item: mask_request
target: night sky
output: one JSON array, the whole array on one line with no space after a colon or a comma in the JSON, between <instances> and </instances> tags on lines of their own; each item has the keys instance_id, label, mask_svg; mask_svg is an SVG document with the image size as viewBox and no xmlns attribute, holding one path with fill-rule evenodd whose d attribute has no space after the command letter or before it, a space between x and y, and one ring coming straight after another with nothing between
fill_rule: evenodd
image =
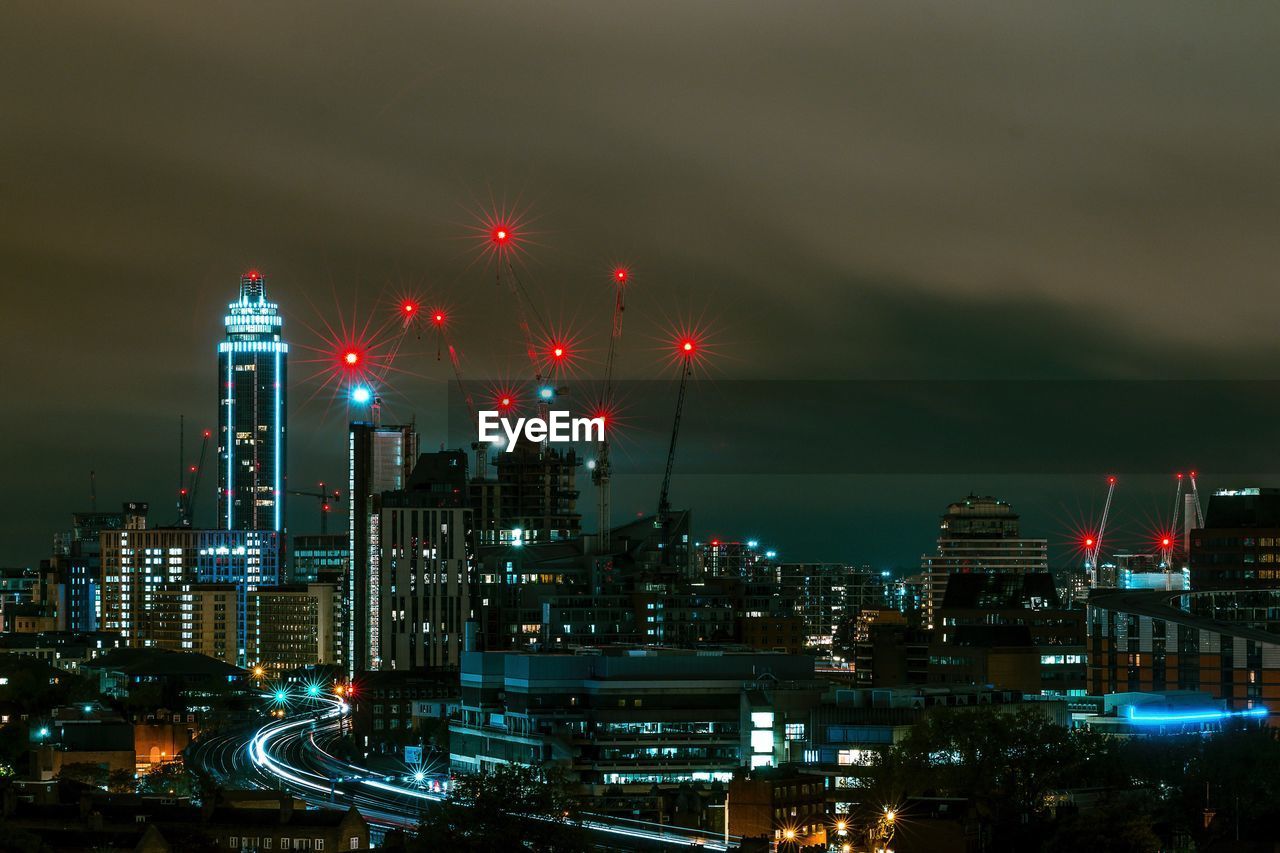
<instances>
[{"instance_id":1,"label":"night sky","mask_svg":"<svg viewBox=\"0 0 1280 853\"><path fill-rule=\"evenodd\" d=\"M5 308L0 354L9 369L0 450L0 565L35 565L74 510L88 509L90 469L97 470L99 508L149 499L155 523L172 522L179 413L195 431L216 425L216 341L242 269L262 269L294 343L291 486L344 478L344 405L308 380L324 323L384 321L395 294L414 292L449 304L469 376L513 376L523 371L515 306L478 255L473 227L483 212L507 205L527 215L521 276L551 322L579 330L598 357L608 329L610 266L625 261L635 270L619 370L628 379L671 377L660 350L671 325L699 321L716 347L705 374L715 380L829 382L838 396L866 380L1277 379L1275 272L1280 266L1280 56L1274 49L1280 6L1145 2L1083 4L711 3L96 4L9 2L0 16L0 278ZM998 493L1024 512L1026 531L1059 540L1102 499L1102 475L1127 469L1123 453L1074 475L995 465L987 454L942 473L874 471L850 463L838 419L812 458L844 457L789 475L746 467L677 476L672 501L694 507L698 534L762 538L792 557L912 565L929 544L946 503L971 491ZM1177 436L1169 473L1210 452L1229 468L1235 416L1180 436L1179 397L1136 411L1097 411L1084 393L1077 415L1035 424L1049 460L1069 449L1081 422L1113 422L1119 448ZM407 346L388 392L390 414L433 425L449 370L426 339ZM756 409L704 410L690 421L686 461L696 471L699 442L830 416L821 399L779 412L762 383ZM1136 542L1173 499L1169 475L1144 468L1133 475L1119 515ZM616 512L653 512L657 478L617 467ZM1210 471L1207 486L1266 484L1257 465L1230 476ZM314 505L293 499L291 530L314 528ZM965 459L970 435L948 428L935 441ZM199 519L211 524L214 478L206 478ZM593 516L594 498L584 475L584 513ZM445 440L425 431L424 449Z\"/></svg>"}]
</instances>

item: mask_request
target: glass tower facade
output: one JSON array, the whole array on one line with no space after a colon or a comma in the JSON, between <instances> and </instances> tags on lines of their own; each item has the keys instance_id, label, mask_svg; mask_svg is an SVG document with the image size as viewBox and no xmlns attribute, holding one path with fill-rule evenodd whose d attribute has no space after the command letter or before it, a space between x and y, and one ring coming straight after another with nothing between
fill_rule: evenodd
<instances>
[{"instance_id":1,"label":"glass tower facade","mask_svg":"<svg viewBox=\"0 0 1280 853\"><path fill-rule=\"evenodd\" d=\"M225 320L226 338L218 344L220 416L219 433L219 526L228 530L268 530L282 532L285 527L284 503L286 492L286 401L288 344L281 338L282 320L276 305L265 298L265 278L254 269L241 276L239 298L230 304Z\"/></svg>"}]
</instances>

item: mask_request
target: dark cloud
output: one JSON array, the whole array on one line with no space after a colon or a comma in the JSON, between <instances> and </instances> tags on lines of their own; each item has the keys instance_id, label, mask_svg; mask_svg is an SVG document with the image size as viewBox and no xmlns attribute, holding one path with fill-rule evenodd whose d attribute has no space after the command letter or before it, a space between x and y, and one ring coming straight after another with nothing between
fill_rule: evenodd
<instances>
[{"instance_id":1,"label":"dark cloud","mask_svg":"<svg viewBox=\"0 0 1280 853\"><path fill-rule=\"evenodd\" d=\"M463 348L476 375L511 373L519 354L513 307L473 258L465 234L475 211L498 199L528 207L538 234L524 274L552 317L592 324L599 339L608 302L601 274L616 259L632 260L637 272L622 369L632 377L652 375L661 328L674 317L706 317L722 344L716 374L728 377L1272 378L1275 361L1269 296L1280 248L1271 235L1280 209L1280 123L1276 123L1276 8L1151 2L1012 8L1007 4L781 3L321 4L18 4L5 8L0 105L0 279L7 319L0 349L16 386L4 396L6 481L0 561L32 562L45 551L48 532L84 502L88 467L97 466L111 500L168 492L177 413L196 421L215 417L212 344L241 268L266 269L296 341L331 305L371 307L388 287L422 285L457 304ZM727 525L730 507L838 557L893 550L880 534L805 538L806 517L762 487L758 503L736 508L706 486L707 517ZM342 417L317 406L295 413L294 479L334 478ZM947 485L880 508L929 528ZM406 379L402 409L428 409L424 380ZM824 496L814 518L845 510ZM441 379L427 357L413 371ZM842 491L849 508L872 498Z\"/></svg>"}]
</instances>

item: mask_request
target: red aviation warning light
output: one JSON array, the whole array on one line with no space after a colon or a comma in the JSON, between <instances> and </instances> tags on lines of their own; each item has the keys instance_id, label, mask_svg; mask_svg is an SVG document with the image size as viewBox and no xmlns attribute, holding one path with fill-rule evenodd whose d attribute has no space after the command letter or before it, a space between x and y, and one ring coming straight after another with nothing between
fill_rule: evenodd
<instances>
[{"instance_id":1,"label":"red aviation warning light","mask_svg":"<svg viewBox=\"0 0 1280 853\"><path fill-rule=\"evenodd\" d=\"M411 318L417 314L420 309L420 305L416 302L412 300L405 300L401 305L401 313L407 318Z\"/></svg>"},{"instance_id":2,"label":"red aviation warning light","mask_svg":"<svg viewBox=\"0 0 1280 853\"><path fill-rule=\"evenodd\" d=\"M629 270L624 267L617 267L613 272L613 279L620 284L625 284L629 278Z\"/></svg>"},{"instance_id":3,"label":"red aviation warning light","mask_svg":"<svg viewBox=\"0 0 1280 853\"><path fill-rule=\"evenodd\" d=\"M1160 541L1161 547L1168 547L1172 545L1172 538L1168 536L1163 536Z\"/></svg>"},{"instance_id":4,"label":"red aviation warning light","mask_svg":"<svg viewBox=\"0 0 1280 853\"><path fill-rule=\"evenodd\" d=\"M1087 548L1091 548L1095 545L1096 541L1094 537L1090 536L1086 536L1083 541L1084 546Z\"/></svg>"},{"instance_id":5,"label":"red aviation warning light","mask_svg":"<svg viewBox=\"0 0 1280 853\"><path fill-rule=\"evenodd\" d=\"M361 360L361 355L359 351L354 349L349 349L343 352L341 357L343 364L350 368L357 368L360 364Z\"/></svg>"},{"instance_id":6,"label":"red aviation warning light","mask_svg":"<svg viewBox=\"0 0 1280 853\"><path fill-rule=\"evenodd\" d=\"M246 276L249 280L256 281L261 278L260 272L256 269L251 269L247 271Z\"/></svg>"},{"instance_id":7,"label":"red aviation warning light","mask_svg":"<svg viewBox=\"0 0 1280 853\"><path fill-rule=\"evenodd\" d=\"M512 233L509 227L505 225L495 225L491 231L491 239L494 245L500 248L505 247L513 237Z\"/></svg>"},{"instance_id":8,"label":"red aviation warning light","mask_svg":"<svg viewBox=\"0 0 1280 853\"><path fill-rule=\"evenodd\" d=\"M697 342L692 337L683 337L678 342L678 355L683 358L692 358L696 356L698 348Z\"/></svg>"},{"instance_id":9,"label":"red aviation warning light","mask_svg":"<svg viewBox=\"0 0 1280 853\"><path fill-rule=\"evenodd\" d=\"M434 325L438 327L443 325L445 323L446 317L445 313L441 310L437 310L432 313L431 319Z\"/></svg>"}]
</instances>

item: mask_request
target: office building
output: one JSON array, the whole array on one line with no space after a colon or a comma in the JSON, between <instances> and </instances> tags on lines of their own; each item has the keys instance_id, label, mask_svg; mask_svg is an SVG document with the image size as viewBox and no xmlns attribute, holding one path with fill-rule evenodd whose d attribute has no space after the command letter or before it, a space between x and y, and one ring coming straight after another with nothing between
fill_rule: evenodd
<instances>
[{"instance_id":1,"label":"office building","mask_svg":"<svg viewBox=\"0 0 1280 853\"><path fill-rule=\"evenodd\" d=\"M345 533L295 535L291 537L289 576L289 583L302 583L331 582L345 584L350 564L350 534Z\"/></svg>"},{"instance_id":2,"label":"office building","mask_svg":"<svg viewBox=\"0 0 1280 853\"><path fill-rule=\"evenodd\" d=\"M230 304L224 320L226 338L218 344L219 430L219 525L227 530L265 530L283 533L285 526L287 419L287 369L288 345L282 338L282 320L276 304L266 300L264 276L254 269L241 276L239 298Z\"/></svg>"},{"instance_id":3,"label":"office building","mask_svg":"<svg viewBox=\"0 0 1280 853\"><path fill-rule=\"evenodd\" d=\"M1007 502L994 498L971 495L965 499L951 504L941 519L936 553L921 556L921 569L925 580L923 620L926 627L934 627L937 611L945 596L948 578L954 574L979 573L1019 573L1048 571L1047 540L1021 538L1019 517Z\"/></svg>"},{"instance_id":4,"label":"office building","mask_svg":"<svg viewBox=\"0 0 1280 853\"><path fill-rule=\"evenodd\" d=\"M460 450L421 455L404 490L383 492L381 507L381 588L378 645L373 648L381 669L399 670L458 666L468 633L476 630L473 594L476 578L474 515L467 494L467 456Z\"/></svg>"},{"instance_id":5,"label":"office building","mask_svg":"<svg viewBox=\"0 0 1280 853\"><path fill-rule=\"evenodd\" d=\"M347 646L344 657L351 672L380 669L381 628L383 584L381 532L380 534L382 493L403 489L417 456L418 437L413 424L382 426L375 415L375 422L354 422L350 424L348 450L348 531L350 559L346 593L350 617L347 623Z\"/></svg>"},{"instance_id":6,"label":"office building","mask_svg":"<svg viewBox=\"0 0 1280 853\"><path fill-rule=\"evenodd\" d=\"M248 661L263 667L273 676L292 669L317 665L342 666L344 632L341 587L327 583L311 583L259 588L248 595Z\"/></svg>"}]
</instances>

